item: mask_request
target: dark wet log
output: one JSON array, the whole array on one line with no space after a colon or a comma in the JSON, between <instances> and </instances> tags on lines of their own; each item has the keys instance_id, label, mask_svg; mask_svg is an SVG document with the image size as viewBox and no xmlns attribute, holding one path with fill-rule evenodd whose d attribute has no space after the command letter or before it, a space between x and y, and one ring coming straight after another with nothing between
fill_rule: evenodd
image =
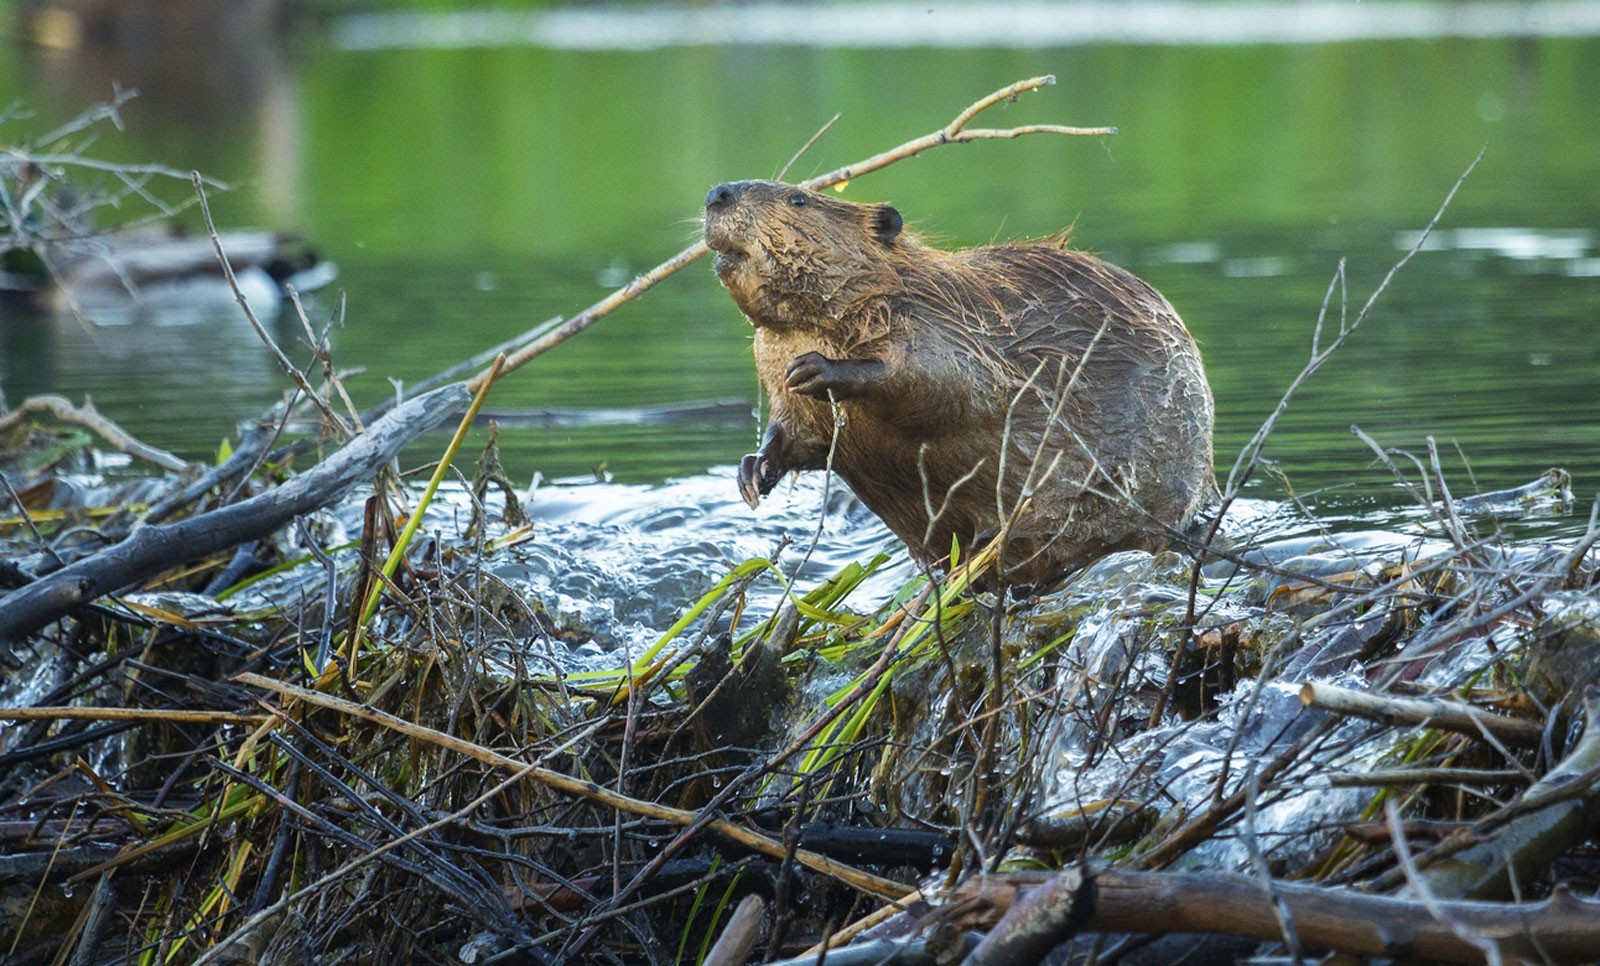
<instances>
[{"instance_id":1,"label":"dark wet log","mask_svg":"<svg viewBox=\"0 0 1600 966\"><path fill-rule=\"evenodd\" d=\"M9 851L0 857L0 888L20 881L35 887L40 879L47 876L58 881L68 875L96 866L112 858L121 851L121 845L109 842L97 842L63 847L49 842L43 847L29 851Z\"/></svg>"},{"instance_id":2,"label":"dark wet log","mask_svg":"<svg viewBox=\"0 0 1600 966\"><path fill-rule=\"evenodd\" d=\"M267 536L299 515L331 505L393 458L403 446L463 409L469 399L465 388L458 383L405 402L315 468L270 491L232 505L174 523L143 527L120 543L0 598L0 649L12 646L29 634L100 597L140 583L164 571L245 542Z\"/></svg>"},{"instance_id":3,"label":"dark wet log","mask_svg":"<svg viewBox=\"0 0 1600 966\"><path fill-rule=\"evenodd\" d=\"M137 721L120 721L73 730L69 730L51 739L21 743L13 750L0 754L0 772L26 762L40 760L70 749L83 747L108 736L138 727Z\"/></svg>"},{"instance_id":4,"label":"dark wet log","mask_svg":"<svg viewBox=\"0 0 1600 966\"><path fill-rule=\"evenodd\" d=\"M946 863L956 848L950 835L916 829L893 829L837 825L830 822L803 823L799 831L799 846L842 861L881 865L906 865L928 870Z\"/></svg>"},{"instance_id":5,"label":"dark wet log","mask_svg":"<svg viewBox=\"0 0 1600 966\"><path fill-rule=\"evenodd\" d=\"M1270 889L1291 918L1302 947L1359 955L1460 963L1485 963L1487 948L1496 948L1505 962L1523 960L1556 963L1589 963L1600 946L1600 902L1580 900L1564 890L1541 902L1524 904L1443 900L1432 904L1440 919L1422 902L1297 882L1273 881ZM999 933L1018 909L1041 930L1025 937L1034 948L1067 941L1073 929L1049 930L1056 923L1071 923L1071 909L1088 900L1083 891L1093 890L1093 912L1078 931L1150 934L1186 933L1239 935L1272 941L1281 937L1279 922L1261 880L1247 875L1138 872L1105 869L1096 873L1081 885L1068 874L1045 876L1026 874L990 876L959 888L952 901L962 900L969 891L989 904L992 913L1007 912L993 933ZM1035 961L987 957L982 946L966 961L970 964ZM1015 887L1014 897L1033 887L1035 892L1006 905L1005 884Z\"/></svg>"},{"instance_id":6,"label":"dark wet log","mask_svg":"<svg viewBox=\"0 0 1600 966\"><path fill-rule=\"evenodd\" d=\"M870 864L903 865L931 868L947 862L955 850L955 845L950 836L942 833L911 829L856 828L821 822L804 824L800 831L801 846L833 857Z\"/></svg>"},{"instance_id":7,"label":"dark wet log","mask_svg":"<svg viewBox=\"0 0 1600 966\"><path fill-rule=\"evenodd\" d=\"M76 842L88 839L121 839L131 831L117 816L106 816L91 826L75 820L57 819L34 821L0 820L0 854L9 854L28 846L52 847L57 841L70 834Z\"/></svg>"},{"instance_id":8,"label":"dark wet log","mask_svg":"<svg viewBox=\"0 0 1600 966\"><path fill-rule=\"evenodd\" d=\"M731 657L732 639L724 633L707 648L685 677L693 711L692 730L701 751L722 751L721 758L747 765L749 757L732 752L734 748L761 747L771 730L771 707L784 693L785 677L775 650L758 639L748 646L736 666Z\"/></svg>"},{"instance_id":9,"label":"dark wet log","mask_svg":"<svg viewBox=\"0 0 1600 966\"><path fill-rule=\"evenodd\" d=\"M1153 830L1160 817L1160 811L1142 802L1123 800L1108 800L1083 807L1040 816L1026 823L1018 832L1018 841L1035 848L1052 849L1073 853L1087 849L1129 844L1138 840Z\"/></svg>"},{"instance_id":10,"label":"dark wet log","mask_svg":"<svg viewBox=\"0 0 1600 966\"><path fill-rule=\"evenodd\" d=\"M102 873L92 895L87 917L68 966L90 966L99 961L97 955L115 917L114 913L119 897L111 881L111 873Z\"/></svg>"}]
</instances>

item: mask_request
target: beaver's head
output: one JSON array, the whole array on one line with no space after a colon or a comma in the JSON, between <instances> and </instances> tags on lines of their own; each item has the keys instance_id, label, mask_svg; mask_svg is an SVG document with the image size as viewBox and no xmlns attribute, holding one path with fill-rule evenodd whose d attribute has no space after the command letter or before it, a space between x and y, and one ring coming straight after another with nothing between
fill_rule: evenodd
<instances>
[{"instance_id":1,"label":"beaver's head","mask_svg":"<svg viewBox=\"0 0 1600 966\"><path fill-rule=\"evenodd\" d=\"M902 217L888 204L856 204L798 186L766 181L743 181L718 185L706 195L705 235L708 245L717 253L716 272L744 313L758 326L821 324L848 318L862 309L864 303L896 294L903 289L893 263L896 252L913 242L901 235Z\"/></svg>"}]
</instances>

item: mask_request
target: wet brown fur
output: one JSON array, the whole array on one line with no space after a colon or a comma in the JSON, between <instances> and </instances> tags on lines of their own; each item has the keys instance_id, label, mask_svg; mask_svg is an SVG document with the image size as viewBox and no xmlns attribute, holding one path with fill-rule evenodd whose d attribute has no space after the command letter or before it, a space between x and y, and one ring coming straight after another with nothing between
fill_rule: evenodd
<instances>
[{"instance_id":1,"label":"wet brown fur","mask_svg":"<svg viewBox=\"0 0 1600 966\"><path fill-rule=\"evenodd\" d=\"M886 205L861 205L776 182L741 182L708 206L706 230L721 280L755 328L756 368L773 404L766 442L741 468L741 486L766 492L786 471L823 468L835 427L829 388L844 415L833 466L861 499L926 563L946 556L953 537L972 550L1011 519L1004 566L1006 580L1030 583L1052 578L1117 549L1163 547L1215 493L1212 463L1213 405L1197 346L1162 295L1131 274L1060 243L1006 244L953 252L933 248L900 229L900 215Z\"/></svg>"}]
</instances>

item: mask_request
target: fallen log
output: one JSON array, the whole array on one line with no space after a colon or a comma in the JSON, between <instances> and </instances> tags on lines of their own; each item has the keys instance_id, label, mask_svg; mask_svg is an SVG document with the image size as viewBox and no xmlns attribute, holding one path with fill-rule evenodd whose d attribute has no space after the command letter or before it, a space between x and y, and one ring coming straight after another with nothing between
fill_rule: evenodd
<instances>
[{"instance_id":1,"label":"fallen log","mask_svg":"<svg viewBox=\"0 0 1600 966\"><path fill-rule=\"evenodd\" d=\"M270 491L231 505L177 522L140 528L121 542L0 598L0 654L22 641L24 637L96 599L140 583L164 571L250 540L267 536L298 516L332 504L394 457L404 445L463 410L470 398L464 385L454 384L415 398L398 407L311 470Z\"/></svg>"},{"instance_id":2,"label":"fallen log","mask_svg":"<svg viewBox=\"0 0 1600 966\"><path fill-rule=\"evenodd\" d=\"M1281 925L1273 907L1275 898L1292 922L1302 947L1368 956L1460 963L1485 963L1485 946L1494 947L1505 962L1588 963L1600 947L1600 901L1583 901L1562 888L1541 902L1513 903L1438 900L1429 906L1415 900L1360 893L1343 888L1274 880L1269 893L1259 878L1242 874L1145 872L1105 869L1083 878L1075 870L1046 876L1033 873L979 877L957 889L950 902L957 905L969 891L987 903L993 917L1003 912L982 944L966 959L967 966L1025 961L1011 955L1018 950L1050 949L1078 932L1226 934L1272 940L1281 938ZM1092 904L1092 911L1074 930L1074 913ZM1468 936L1457 933L1463 924L1471 924Z\"/></svg>"},{"instance_id":3,"label":"fallen log","mask_svg":"<svg viewBox=\"0 0 1600 966\"><path fill-rule=\"evenodd\" d=\"M1043 955L1077 936L1086 934L1228 936L1270 941L1282 939L1280 913L1292 922L1301 948L1371 957L1476 964L1487 962L1487 950L1494 949L1502 962L1591 963L1600 944L1600 901L1579 899L1562 887L1542 901L1519 903L1436 899L1431 903L1303 882L1271 880L1269 890L1257 876L1228 873L1182 873L1100 869L1085 875L1080 868L1057 873L1025 872L972 876L934 904L919 899L874 929L871 940L828 949L827 962L872 961L845 957L859 950L884 955L938 935L987 934L964 962L969 966L1039 962ZM816 962L817 949L801 959Z\"/></svg>"}]
</instances>

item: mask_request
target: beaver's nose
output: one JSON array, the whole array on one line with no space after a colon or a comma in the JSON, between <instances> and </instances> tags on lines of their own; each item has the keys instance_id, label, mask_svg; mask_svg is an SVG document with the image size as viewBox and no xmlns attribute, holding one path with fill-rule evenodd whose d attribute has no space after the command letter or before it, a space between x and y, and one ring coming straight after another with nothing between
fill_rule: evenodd
<instances>
[{"instance_id":1,"label":"beaver's nose","mask_svg":"<svg viewBox=\"0 0 1600 966\"><path fill-rule=\"evenodd\" d=\"M739 185L735 183L722 183L711 189L706 195L705 204L708 209L722 207L732 203L737 198Z\"/></svg>"}]
</instances>

